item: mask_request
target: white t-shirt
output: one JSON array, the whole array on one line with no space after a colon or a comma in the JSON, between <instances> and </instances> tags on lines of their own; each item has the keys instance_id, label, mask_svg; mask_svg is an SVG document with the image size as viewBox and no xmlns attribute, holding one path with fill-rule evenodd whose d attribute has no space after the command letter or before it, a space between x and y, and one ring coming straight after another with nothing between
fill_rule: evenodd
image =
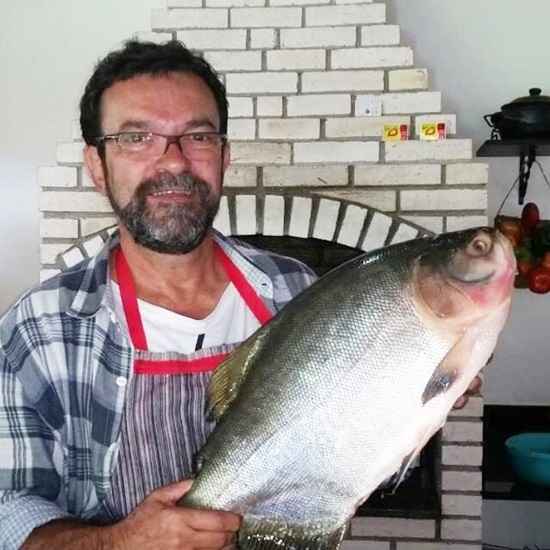
<instances>
[{"instance_id":1,"label":"white t-shirt","mask_svg":"<svg viewBox=\"0 0 550 550\"><path fill-rule=\"evenodd\" d=\"M241 342L259 328L260 324L232 283L230 282L215 308L206 318L198 320L190 318L153 304L138 299L138 305L143 325L149 351L158 352L178 352L187 354L203 348ZM115 310L117 317L129 334L121 298L119 285L111 278L111 287L115 304Z\"/></svg>"}]
</instances>

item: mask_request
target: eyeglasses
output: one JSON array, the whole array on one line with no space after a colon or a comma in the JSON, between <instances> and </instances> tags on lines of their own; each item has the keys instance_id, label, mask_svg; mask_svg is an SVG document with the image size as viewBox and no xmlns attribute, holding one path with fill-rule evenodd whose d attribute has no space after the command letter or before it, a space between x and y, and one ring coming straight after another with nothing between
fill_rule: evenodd
<instances>
[{"instance_id":1,"label":"eyeglasses","mask_svg":"<svg viewBox=\"0 0 550 550\"><path fill-rule=\"evenodd\" d=\"M226 135L215 132L197 132L171 136L150 132L122 132L106 135L96 138L96 144L112 141L116 143L120 151L126 154L139 156L145 158L154 158L163 156L167 151L170 144L174 143L178 145L182 154L189 159L198 160L207 160L219 152L220 146L226 142Z\"/></svg>"}]
</instances>

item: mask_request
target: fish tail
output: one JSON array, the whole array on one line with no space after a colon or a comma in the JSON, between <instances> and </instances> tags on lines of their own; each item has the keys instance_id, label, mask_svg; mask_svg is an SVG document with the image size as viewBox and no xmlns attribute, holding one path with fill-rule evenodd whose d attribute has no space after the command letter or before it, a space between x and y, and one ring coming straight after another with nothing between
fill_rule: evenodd
<instances>
[{"instance_id":1,"label":"fish tail","mask_svg":"<svg viewBox=\"0 0 550 550\"><path fill-rule=\"evenodd\" d=\"M332 531L326 531L315 524L303 526L291 526L286 523L278 523L274 521L256 520L245 519L238 536L238 550L337 550L340 546L347 528L347 523Z\"/></svg>"}]
</instances>

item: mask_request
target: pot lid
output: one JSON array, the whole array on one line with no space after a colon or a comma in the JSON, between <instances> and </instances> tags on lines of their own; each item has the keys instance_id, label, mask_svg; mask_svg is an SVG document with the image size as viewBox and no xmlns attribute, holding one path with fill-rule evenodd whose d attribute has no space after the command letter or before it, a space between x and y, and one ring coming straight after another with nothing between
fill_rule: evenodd
<instances>
[{"instance_id":1,"label":"pot lid","mask_svg":"<svg viewBox=\"0 0 550 550\"><path fill-rule=\"evenodd\" d=\"M550 106L550 96L542 95L542 90L539 88L531 88L529 91L529 96L520 97L507 104L502 106L502 110L506 110L519 108L530 105L539 105Z\"/></svg>"}]
</instances>

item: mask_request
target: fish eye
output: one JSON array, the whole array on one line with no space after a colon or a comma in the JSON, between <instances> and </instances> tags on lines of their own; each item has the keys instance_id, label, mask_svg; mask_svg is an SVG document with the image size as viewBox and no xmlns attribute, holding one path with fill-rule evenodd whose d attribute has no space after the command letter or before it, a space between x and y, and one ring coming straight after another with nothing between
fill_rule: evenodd
<instances>
[{"instance_id":1,"label":"fish eye","mask_svg":"<svg viewBox=\"0 0 550 550\"><path fill-rule=\"evenodd\" d=\"M486 233L479 233L468 245L466 251L470 256L476 257L480 257L484 256L488 254L492 248L493 243L491 237Z\"/></svg>"}]
</instances>

